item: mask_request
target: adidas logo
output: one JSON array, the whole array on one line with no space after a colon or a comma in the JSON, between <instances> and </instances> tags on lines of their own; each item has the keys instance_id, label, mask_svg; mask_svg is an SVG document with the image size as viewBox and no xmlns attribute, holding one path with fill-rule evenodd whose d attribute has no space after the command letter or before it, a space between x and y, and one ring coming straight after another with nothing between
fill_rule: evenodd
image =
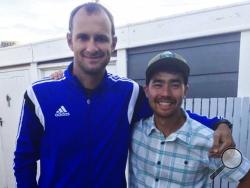
<instances>
[{"instance_id":1,"label":"adidas logo","mask_svg":"<svg viewBox=\"0 0 250 188\"><path fill-rule=\"evenodd\" d=\"M64 106L62 106L56 111L55 116L56 117L69 116L70 116L70 113L66 110Z\"/></svg>"}]
</instances>

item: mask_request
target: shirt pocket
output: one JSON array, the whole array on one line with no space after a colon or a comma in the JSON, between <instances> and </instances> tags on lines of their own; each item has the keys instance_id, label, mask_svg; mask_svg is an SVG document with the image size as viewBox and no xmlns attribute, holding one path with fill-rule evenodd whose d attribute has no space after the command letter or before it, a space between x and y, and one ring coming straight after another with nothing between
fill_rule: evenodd
<instances>
[{"instance_id":1,"label":"shirt pocket","mask_svg":"<svg viewBox=\"0 0 250 188\"><path fill-rule=\"evenodd\" d=\"M173 171L171 179L177 183L185 184L187 186L193 185L196 183L194 182L199 182L205 176L209 174L209 171L202 161L191 160L181 159L176 159L172 164L172 169L169 169Z\"/></svg>"}]
</instances>

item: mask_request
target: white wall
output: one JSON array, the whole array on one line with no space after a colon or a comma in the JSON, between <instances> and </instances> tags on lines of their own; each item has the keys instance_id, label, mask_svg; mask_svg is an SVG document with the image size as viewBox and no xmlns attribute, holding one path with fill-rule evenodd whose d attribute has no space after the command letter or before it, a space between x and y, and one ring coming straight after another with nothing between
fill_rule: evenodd
<instances>
[{"instance_id":1,"label":"white wall","mask_svg":"<svg viewBox=\"0 0 250 188\"><path fill-rule=\"evenodd\" d=\"M72 53L68 47L67 42L65 38L59 38L61 39L57 39L36 43L23 45L5 48L0 48L0 56L1 60L0 67L19 65L35 62L52 60L59 59L63 58L72 57Z\"/></svg>"},{"instance_id":2,"label":"white wall","mask_svg":"<svg viewBox=\"0 0 250 188\"><path fill-rule=\"evenodd\" d=\"M29 63L33 61L32 52L32 46L30 45L26 45L24 46L17 46L4 48L0 48L0 67L10 66L17 65L25 64Z\"/></svg>"},{"instance_id":3,"label":"white wall","mask_svg":"<svg viewBox=\"0 0 250 188\"><path fill-rule=\"evenodd\" d=\"M43 61L47 61L51 60L65 58L74 56L73 55L73 54L69 48L67 42L65 38L59 38L61 39L52 40L45 42L35 43L32 45L33 51L33 61L36 62Z\"/></svg>"},{"instance_id":4,"label":"white wall","mask_svg":"<svg viewBox=\"0 0 250 188\"><path fill-rule=\"evenodd\" d=\"M246 30L248 31L243 31L241 34L240 53L239 68L238 85L238 89L237 96L241 97L250 96L250 82L249 84L250 76L250 30Z\"/></svg>"},{"instance_id":5,"label":"white wall","mask_svg":"<svg viewBox=\"0 0 250 188\"><path fill-rule=\"evenodd\" d=\"M128 48L152 44L193 38L218 34L241 31L250 28L250 0L248 2L230 6L199 11L187 14L178 15L142 23L128 25L117 29L118 43L118 49L124 48Z\"/></svg>"}]
</instances>

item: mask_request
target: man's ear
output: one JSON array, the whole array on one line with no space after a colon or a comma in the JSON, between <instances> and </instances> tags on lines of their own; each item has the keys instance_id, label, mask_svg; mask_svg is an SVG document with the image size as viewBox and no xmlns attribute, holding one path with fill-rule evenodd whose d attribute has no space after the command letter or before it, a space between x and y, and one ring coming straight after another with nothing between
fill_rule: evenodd
<instances>
[{"instance_id":1,"label":"man's ear","mask_svg":"<svg viewBox=\"0 0 250 188\"><path fill-rule=\"evenodd\" d=\"M73 52L73 48L72 37L72 33L68 32L70 33L67 33L67 37L66 35L67 39L67 42L69 47Z\"/></svg>"},{"instance_id":2,"label":"man's ear","mask_svg":"<svg viewBox=\"0 0 250 188\"><path fill-rule=\"evenodd\" d=\"M113 36L112 41L112 51L114 51L117 43L117 37L115 36Z\"/></svg>"},{"instance_id":3,"label":"man's ear","mask_svg":"<svg viewBox=\"0 0 250 188\"><path fill-rule=\"evenodd\" d=\"M189 84L187 84L186 86L185 84L185 88L184 95L186 96L188 92L189 88Z\"/></svg>"},{"instance_id":4,"label":"man's ear","mask_svg":"<svg viewBox=\"0 0 250 188\"><path fill-rule=\"evenodd\" d=\"M144 87L144 91L147 98L148 98L149 93L148 90L148 86L146 84Z\"/></svg>"}]
</instances>

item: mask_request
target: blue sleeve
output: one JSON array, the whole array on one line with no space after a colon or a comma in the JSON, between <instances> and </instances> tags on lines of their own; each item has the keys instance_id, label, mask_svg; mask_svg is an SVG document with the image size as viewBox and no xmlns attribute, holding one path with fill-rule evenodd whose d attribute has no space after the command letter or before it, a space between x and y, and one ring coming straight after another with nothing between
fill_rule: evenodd
<instances>
[{"instance_id":1,"label":"blue sleeve","mask_svg":"<svg viewBox=\"0 0 250 188\"><path fill-rule=\"evenodd\" d=\"M41 137L43 133L43 129L41 124L35 113L35 109L34 105L28 96L26 91L24 98L23 106L22 108L20 120L17 137L16 149L14 153L14 173L16 178L17 188L34 188L38 187L36 180L37 166L37 160L39 159L40 141Z\"/></svg>"},{"instance_id":2,"label":"blue sleeve","mask_svg":"<svg viewBox=\"0 0 250 188\"><path fill-rule=\"evenodd\" d=\"M136 103L132 120L132 124L142 119L152 116L153 112L150 106L147 98L145 94L144 90L142 86L139 86L139 93Z\"/></svg>"},{"instance_id":3,"label":"blue sleeve","mask_svg":"<svg viewBox=\"0 0 250 188\"><path fill-rule=\"evenodd\" d=\"M190 118L191 118L210 128L211 129L215 130L216 129L216 125L223 119L217 117L211 118L207 118L209 117L199 115L191 112L188 109L187 112Z\"/></svg>"}]
</instances>

